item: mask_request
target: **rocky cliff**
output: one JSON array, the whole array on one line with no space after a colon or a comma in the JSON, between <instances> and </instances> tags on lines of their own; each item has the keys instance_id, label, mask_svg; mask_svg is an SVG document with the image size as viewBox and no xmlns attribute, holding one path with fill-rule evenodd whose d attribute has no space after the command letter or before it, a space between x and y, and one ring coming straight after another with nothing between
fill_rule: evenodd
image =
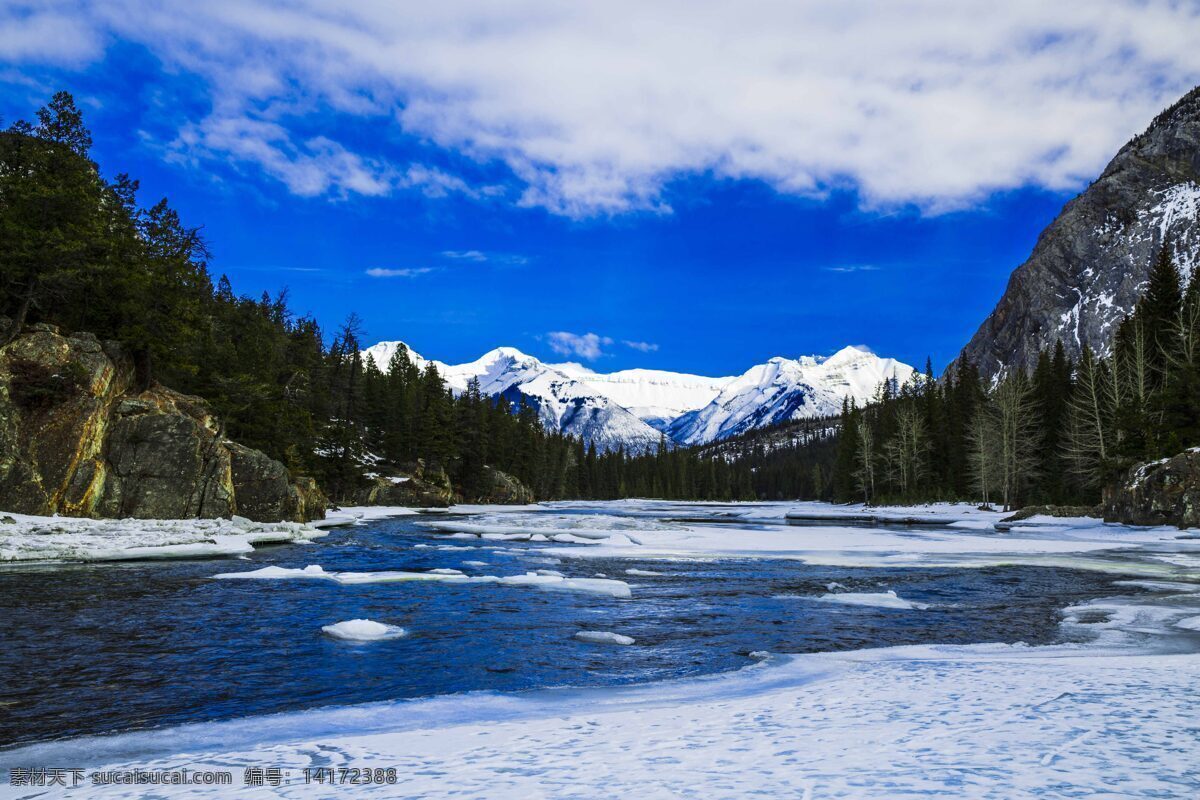
<instances>
[{"instance_id":1,"label":"rocky cliff","mask_svg":"<svg viewBox=\"0 0 1200 800\"><path fill-rule=\"evenodd\" d=\"M1052 348L1059 338L1074 359L1085 345L1106 354L1117 323L1134 307L1144 288L1152 258L1166 241L1186 278L1200 261L1200 101L1200 86L1157 117L1147 130L1128 143L1087 190L1067 204L1056 220L1042 232L1030 258L1013 273L1004 295L961 353L978 365L986 378L996 375L1004 368L1030 368L1041 348Z\"/></svg>"},{"instance_id":2,"label":"rocky cliff","mask_svg":"<svg viewBox=\"0 0 1200 800\"><path fill-rule=\"evenodd\" d=\"M175 518L243 516L258 521L323 519L326 501L311 479L292 480L283 464L226 438L220 421L209 412L203 401L157 385L139 393L133 390L133 365L118 347L86 333L64 335L51 326L37 325L0 350L0 509L22 513L98 517Z\"/></svg>"},{"instance_id":3,"label":"rocky cliff","mask_svg":"<svg viewBox=\"0 0 1200 800\"><path fill-rule=\"evenodd\" d=\"M1104 504L1104 517L1106 521L1140 525L1174 525L1180 527L1200 527L1200 448L1194 448L1175 456L1133 468L1119 487L1107 491Z\"/></svg>"}]
</instances>

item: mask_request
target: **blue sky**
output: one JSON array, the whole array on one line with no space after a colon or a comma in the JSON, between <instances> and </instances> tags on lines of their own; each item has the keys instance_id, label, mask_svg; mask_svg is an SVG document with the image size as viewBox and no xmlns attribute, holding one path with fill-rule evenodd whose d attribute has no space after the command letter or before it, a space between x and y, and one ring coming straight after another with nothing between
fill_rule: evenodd
<instances>
[{"instance_id":1,"label":"blue sky","mask_svg":"<svg viewBox=\"0 0 1200 800\"><path fill-rule=\"evenodd\" d=\"M721 4L477 4L399 12L356 0L335 13L314 2L178 4L116 0L101 8L62 0L0 9L0 112L6 122L29 115L56 88L70 89L86 109L102 167L140 177L144 204L166 195L190 223L204 225L216 272L228 273L237 291L254 295L287 287L294 307L332 329L353 310L364 319L368 341L402 338L428 357L464 362L502 343L550 360L582 360L601 371L640 366L733 375L774 355L826 354L855 343L915 364L948 362L980 323L1046 223L1153 114L1200 79L1195 10L1156 3L1098 2L1068 14L1036 4L903 2L883 13L864 3L753 3L734 16Z\"/></svg>"}]
</instances>

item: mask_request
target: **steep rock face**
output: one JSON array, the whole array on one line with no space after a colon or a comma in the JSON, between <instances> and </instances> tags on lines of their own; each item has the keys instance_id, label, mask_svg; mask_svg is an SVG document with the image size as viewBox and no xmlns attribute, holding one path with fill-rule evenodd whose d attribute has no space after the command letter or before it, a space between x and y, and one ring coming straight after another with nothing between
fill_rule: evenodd
<instances>
[{"instance_id":1,"label":"steep rock face","mask_svg":"<svg viewBox=\"0 0 1200 800\"><path fill-rule=\"evenodd\" d=\"M1068 354L1076 359L1085 345L1106 354L1117 323L1132 310L1143 290L1155 252L1167 241L1186 279L1200 260L1200 112L1200 86L1161 114L1146 131L1124 146L1099 177L1087 190L1066 205L1056 220L1042 232L1030 258L1013 273L1003 297L960 354L978 365L985 377L997 376L1005 367L1028 368L1036 361L1038 350L1052 348L1061 337Z\"/></svg>"},{"instance_id":2,"label":"steep rock face","mask_svg":"<svg viewBox=\"0 0 1200 800\"><path fill-rule=\"evenodd\" d=\"M29 514L151 518L227 517L237 514L261 521L306 520L324 516L324 502L312 481L291 482L282 463L225 439L221 425L200 400L157 385L133 394L133 366L118 348L85 333L64 335L51 326L37 325L0 350L0 508Z\"/></svg>"},{"instance_id":3,"label":"steep rock face","mask_svg":"<svg viewBox=\"0 0 1200 800\"><path fill-rule=\"evenodd\" d=\"M1104 505L1104 517L1106 521L1140 525L1174 525L1180 527L1200 527L1200 448L1194 448L1172 457L1133 468L1120 486L1106 493Z\"/></svg>"},{"instance_id":4,"label":"steep rock face","mask_svg":"<svg viewBox=\"0 0 1200 800\"><path fill-rule=\"evenodd\" d=\"M198 398L185 396L160 387L154 387L139 394L119 399L110 411L104 454L107 464L104 494L97 511L104 517L166 518L221 517L238 513L231 473L231 452L224 445L219 424Z\"/></svg>"},{"instance_id":5,"label":"steep rock face","mask_svg":"<svg viewBox=\"0 0 1200 800\"><path fill-rule=\"evenodd\" d=\"M260 451L226 440L223 445L230 455L230 478L239 515L258 521L323 519L328 500L312 478L303 477L292 480L285 466Z\"/></svg>"}]
</instances>

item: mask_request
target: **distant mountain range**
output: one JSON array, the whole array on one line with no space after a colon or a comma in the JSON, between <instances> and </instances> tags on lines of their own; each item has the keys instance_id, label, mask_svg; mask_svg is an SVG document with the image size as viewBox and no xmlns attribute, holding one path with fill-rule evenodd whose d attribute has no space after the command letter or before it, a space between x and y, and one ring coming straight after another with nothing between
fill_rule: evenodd
<instances>
[{"instance_id":1,"label":"distant mountain range","mask_svg":"<svg viewBox=\"0 0 1200 800\"><path fill-rule=\"evenodd\" d=\"M638 450L656 446L664 434L678 444L702 444L782 421L838 413L846 396L864 404L885 380L908 381L914 369L891 358L881 358L862 347L846 347L830 357L775 358L736 377L710 377L656 370L634 369L602 374L577 363L546 363L512 348L501 346L466 364L432 362L454 392L464 391L472 378L478 379L482 393L531 404L548 428L578 436L605 451L622 447ZM402 342L388 341L367 348L362 354L384 371ZM430 362L409 348L410 357L422 368Z\"/></svg>"},{"instance_id":2,"label":"distant mountain range","mask_svg":"<svg viewBox=\"0 0 1200 800\"><path fill-rule=\"evenodd\" d=\"M1118 323L1131 312L1144 291L1153 257L1166 243L1186 281L1200 261L1200 93L1199 86L1160 114L1145 131L1125 145L1088 189L1067 204L1057 218L1042 232L1029 259L1015 270L1000 301L959 356L975 363L985 377L994 377L1007 369L1031 369L1040 349L1050 349L1061 339L1069 356L1077 359L1084 346L1106 355Z\"/></svg>"}]
</instances>

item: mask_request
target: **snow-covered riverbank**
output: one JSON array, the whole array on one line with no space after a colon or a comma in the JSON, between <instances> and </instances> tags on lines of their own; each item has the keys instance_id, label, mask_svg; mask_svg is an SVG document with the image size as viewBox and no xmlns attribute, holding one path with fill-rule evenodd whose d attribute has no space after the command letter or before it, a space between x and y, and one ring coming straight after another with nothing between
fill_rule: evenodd
<instances>
[{"instance_id":1,"label":"snow-covered riverbank","mask_svg":"<svg viewBox=\"0 0 1200 800\"><path fill-rule=\"evenodd\" d=\"M38 746L0 756L5 765L106 764L104 769L225 770L234 775L235 787L153 787L154 797L339 797L351 790L356 796L410 798L646 797L650 798L776 796L803 797L1195 797L1200 788L1195 720L1200 709L1200 656L1192 654L1140 654L1129 648L983 646L909 647L780 658L727 675L621 689L453 696L413 702L327 710L101 739ZM306 782L304 771L397 768L398 784L347 786ZM245 768L279 767L285 782L280 788L242 786ZM148 787L85 787L79 797L147 797ZM0 797L35 797L38 793L0 785Z\"/></svg>"},{"instance_id":2,"label":"snow-covered riverbank","mask_svg":"<svg viewBox=\"0 0 1200 800\"><path fill-rule=\"evenodd\" d=\"M257 545L307 541L324 536L329 528L343 525L360 524L384 518L418 514L417 510L400 507L346 507L328 513L325 519L305 524L293 522L258 523L244 518L163 520L155 519L99 519L37 516L0 512L0 564L22 562L88 562L177 558L200 558L246 555ZM477 510L496 510L480 505Z\"/></svg>"},{"instance_id":3,"label":"snow-covered riverbank","mask_svg":"<svg viewBox=\"0 0 1200 800\"><path fill-rule=\"evenodd\" d=\"M122 520L32 516L0 513L0 562L77 561L87 562L144 559L237 556L253 551L255 545L305 541L325 535L321 529L295 522L257 523L238 517L230 519L149 520L127 519Z\"/></svg>"},{"instance_id":4,"label":"snow-covered riverbank","mask_svg":"<svg viewBox=\"0 0 1200 800\"><path fill-rule=\"evenodd\" d=\"M913 646L791 656L751 653L760 663L720 675L616 688L468 694L297 712L42 744L0 753L0 768L75 765L91 770L227 770L234 786L89 786L63 796L98 797L385 797L742 797L756 794L795 797L1200 797L1200 632L1200 542L1175 529L1136 529L1089 520L1035 518L1006 533L991 526L1001 516L948 505L919 511L949 516L949 525L869 528L827 522L779 525L795 504L691 505L645 503L567 504L511 511L477 508L469 520L432 520L425 529L447 538L490 539L563 559L562 571L599 556L643 562L778 559L861 568L938 566L968 568L1015 563L1111 572L1114 595L1063 609L1063 644L1040 647L995 644ZM938 612L890 592L854 592L832 583L827 593L803 597L837 612L858 605L876 605L894 614L931 615ZM344 785L305 781L305 769L396 769L397 783ZM500 583L501 578L470 578L444 570L439 573L375 573L392 586ZM244 769L280 768L280 787L243 786ZM43 790L0 784L0 797L40 797ZM358 574L320 570L319 577L350 575L337 583L361 583ZM327 524L352 524L359 510L346 509L347 517ZM323 560L320 546L310 549L314 566Z\"/></svg>"}]
</instances>

